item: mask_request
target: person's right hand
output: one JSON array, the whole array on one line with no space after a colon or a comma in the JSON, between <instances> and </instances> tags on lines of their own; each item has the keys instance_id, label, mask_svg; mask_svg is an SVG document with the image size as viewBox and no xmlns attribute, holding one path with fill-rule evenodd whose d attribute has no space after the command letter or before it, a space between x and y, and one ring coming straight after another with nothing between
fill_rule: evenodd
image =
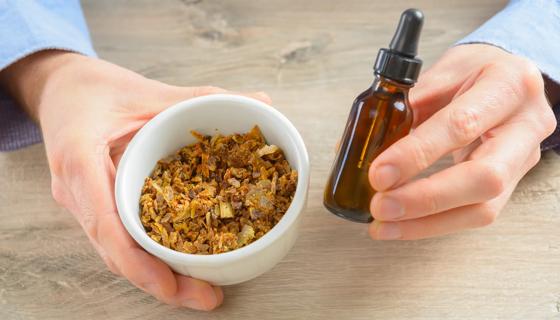
<instances>
[{"instance_id":1,"label":"person's right hand","mask_svg":"<svg viewBox=\"0 0 560 320\"><path fill-rule=\"evenodd\" d=\"M198 96L226 92L225 90L213 87L176 87L145 78L135 73L106 62L72 53L56 51L45 51L33 55L22 60L0 73L0 77L14 96L40 123L42 130L52 178L52 193L57 202L69 209L82 226L93 245L112 272L124 276L137 286L165 303L197 309L210 310L221 304L223 297L221 289L199 280L176 274L164 263L141 248L130 236L121 223L115 206L113 188L116 168L123 152L135 132L154 116L166 108L180 101ZM248 95L270 104L269 97L262 93Z\"/></svg>"},{"instance_id":2,"label":"person's right hand","mask_svg":"<svg viewBox=\"0 0 560 320\"><path fill-rule=\"evenodd\" d=\"M371 204L371 211L376 220L371 224L370 231L372 238L380 240L409 240L439 236L467 229L485 226L493 222L507 202L521 178L539 161L541 154L540 143L555 130L557 122L545 94L543 78L540 71L533 62L490 45L482 44L458 45L450 49L429 69L421 76L417 86L411 90L411 103L415 116L415 130L391 146L371 163L369 174L371 184L376 191ZM414 179L439 159L451 153L455 161L454 165L422 179Z\"/></svg>"}]
</instances>

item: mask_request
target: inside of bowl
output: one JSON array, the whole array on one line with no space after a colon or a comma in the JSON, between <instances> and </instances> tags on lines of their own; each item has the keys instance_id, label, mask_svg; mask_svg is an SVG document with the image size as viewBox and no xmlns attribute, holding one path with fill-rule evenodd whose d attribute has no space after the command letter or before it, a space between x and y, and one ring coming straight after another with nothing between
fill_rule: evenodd
<instances>
[{"instance_id":1,"label":"inside of bowl","mask_svg":"<svg viewBox=\"0 0 560 320\"><path fill-rule=\"evenodd\" d=\"M237 99L226 98L222 99L210 98L205 101L199 98L197 103L184 102L174 106L160 114L143 127L130 143L123 159L127 164L119 169L123 185L118 192L124 193L124 201L119 204L125 208L119 207L120 215L124 214L142 228L139 213L139 200L144 179L150 175L158 160L173 154L183 146L194 143L196 139L190 134L191 130L195 130L207 135L241 133L249 131L253 126L258 125L269 144L275 144L283 150L292 168L300 171L302 165L298 160L297 154L306 150L299 150L295 140L297 133L288 121L276 111L271 108L256 104L250 104L244 99Z\"/></svg>"}]
</instances>

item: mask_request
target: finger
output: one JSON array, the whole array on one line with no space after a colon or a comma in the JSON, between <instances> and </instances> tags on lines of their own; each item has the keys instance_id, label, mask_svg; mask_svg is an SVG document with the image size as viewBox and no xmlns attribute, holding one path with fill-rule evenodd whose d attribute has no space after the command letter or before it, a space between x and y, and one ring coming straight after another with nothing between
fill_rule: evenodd
<instances>
[{"instance_id":1,"label":"finger","mask_svg":"<svg viewBox=\"0 0 560 320\"><path fill-rule=\"evenodd\" d=\"M130 140L145 123L154 116L165 109L183 100L195 97L213 94L226 93L241 95L262 101L268 104L272 103L270 98L265 92L241 93L232 92L221 88L208 86L202 87L175 87L159 83L157 87L158 89L155 100L149 99L141 108L135 106L134 114L137 114L134 120L130 119L126 127L122 127L107 138L110 148L110 156L116 169L124 152ZM165 90L161 89L163 85Z\"/></svg>"},{"instance_id":2,"label":"finger","mask_svg":"<svg viewBox=\"0 0 560 320\"><path fill-rule=\"evenodd\" d=\"M221 288L210 286L207 282L176 274L175 275L177 286L177 293L172 299L166 302L167 304L177 305L193 309L202 310L211 310L222 304L224 296ZM208 298L212 296L212 300Z\"/></svg>"},{"instance_id":3,"label":"finger","mask_svg":"<svg viewBox=\"0 0 560 320\"><path fill-rule=\"evenodd\" d=\"M334 152L337 153L339 151L340 147L340 142L342 141L338 140L337 141L335 145Z\"/></svg>"},{"instance_id":4,"label":"finger","mask_svg":"<svg viewBox=\"0 0 560 320\"><path fill-rule=\"evenodd\" d=\"M259 100L270 105L271 99L265 92L239 93L212 86L194 87L178 87L160 83L154 81L155 86L149 86L151 91L147 93L144 103L138 107L138 105L130 106L134 115L133 119L128 119L127 127L122 127L106 139L110 142L111 157L116 168L117 167L129 141L146 122L157 114L169 107L181 101L192 98L207 95L225 93L240 95Z\"/></svg>"},{"instance_id":5,"label":"finger","mask_svg":"<svg viewBox=\"0 0 560 320\"><path fill-rule=\"evenodd\" d=\"M118 220L115 213L107 213L99 216L97 222L96 236L100 245L104 248L108 255L112 257L124 276L130 281L137 286L161 299L165 299L173 296L177 290L175 279L172 273L166 265L151 256L141 249L128 235Z\"/></svg>"},{"instance_id":6,"label":"finger","mask_svg":"<svg viewBox=\"0 0 560 320\"><path fill-rule=\"evenodd\" d=\"M466 89L465 84L472 87L472 83L467 83L469 79L475 79L474 75L480 70L480 61L468 58L466 62L463 55L458 48L451 48L432 66L420 75L418 82L410 91L409 98L410 103L414 116L414 127L416 127L451 102L461 89ZM473 74L462 70L474 70Z\"/></svg>"},{"instance_id":7,"label":"finger","mask_svg":"<svg viewBox=\"0 0 560 320\"><path fill-rule=\"evenodd\" d=\"M456 72L456 68L446 68L444 63L438 63L420 75L417 84L410 90L409 97L410 105L413 111L414 118L413 123L413 128L418 126L435 113L450 103L463 82L464 82L466 75L460 72Z\"/></svg>"},{"instance_id":8,"label":"finger","mask_svg":"<svg viewBox=\"0 0 560 320\"><path fill-rule=\"evenodd\" d=\"M413 181L395 189L384 192L378 193L372 198L371 211L375 219L385 221L390 221L414 219L459 207L487 201L500 195L508 185L515 184L533 166L528 164L533 156L533 151L539 146L539 139L526 124L515 122L514 124L495 129L492 137L487 139L478 149L473 152L469 160L443 170L427 178Z\"/></svg>"},{"instance_id":9,"label":"finger","mask_svg":"<svg viewBox=\"0 0 560 320\"><path fill-rule=\"evenodd\" d=\"M244 96L259 100L267 104L272 103L270 98L265 92L240 93L226 90L221 88L212 86L186 87L173 86L157 82L152 86L148 87L150 91L145 93L144 102L140 105L135 105L130 107L135 119L146 121L150 119L162 111L175 104L182 101L197 97L215 94L232 94Z\"/></svg>"},{"instance_id":10,"label":"finger","mask_svg":"<svg viewBox=\"0 0 560 320\"><path fill-rule=\"evenodd\" d=\"M369 230L370 236L376 240L413 240L440 236L457 232L462 230L486 226L494 222L503 207L513 192L515 185L511 185L502 195L486 203L471 205L453 209L440 213L416 219L392 222L385 222L376 220L370 225Z\"/></svg>"},{"instance_id":11,"label":"finger","mask_svg":"<svg viewBox=\"0 0 560 320\"><path fill-rule=\"evenodd\" d=\"M102 259L109 270L110 271L114 274L118 276L123 276L117 266L112 260L98 244L90 239L90 243L94 244L94 247Z\"/></svg>"},{"instance_id":12,"label":"finger","mask_svg":"<svg viewBox=\"0 0 560 320\"><path fill-rule=\"evenodd\" d=\"M209 86L204 86L202 87L175 87L175 90L172 91L170 96L172 99L175 94L180 98L191 97L198 97L210 95L210 94L225 93L233 94L247 97L259 100L269 105L272 101L268 95L264 92L260 91L254 92L241 92L226 90L221 88Z\"/></svg>"},{"instance_id":13,"label":"finger","mask_svg":"<svg viewBox=\"0 0 560 320\"><path fill-rule=\"evenodd\" d=\"M383 191L407 181L432 164L445 154L470 144L487 131L503 122L513 112L520 106L520 100L512 87L504 83L503 72L489 70L483 72L473 87L423 123L409 135L401 139L382 153L370 166L369 175L371 184L375 190ZM489 88L493 88L490 92Z\"/></svg>"},{"instance_id":14,"label":"finger","mask_svg":"<svg viewBox=\"0 0 560 320\"><path fill-rule=\"evenodd\" d=\"M115 213L102 216L99 222L99 242L113 258L125 277L135 285L154 296L165 303L200 310L211 310L218 306L221 302L219 294L213 287L206 282L174 274L166 264L150 255L137 245L129 236Z\"/></svg>"},{"instance_id":15,"label":"finger","mask_svg":"<svg viewBox=\"0 0 560 320\"><path fill-rule=\"evenodd\" d=\"M474 141L474 142L467 146L453 152L452 155L454 163L459 163L464 161L470 157L471 155L482 143L481 139L478 139Z\"/></svg>"},{"instance_id":16,"label":"finger","mask_svg":"<svg viewBox=\"0 0 560 320\"><path fill-rule=\"evenodd\" d=\"M409 100L414 113L414 127L419 125L438 111L450 103L455 96L457 96L460 91L472 86L472 82L481 69L482 61L487 61L488 54L484 45L471 44L470 47L481 46L477 57L465 56L463 46L453 47L446 51L442 57L432 66L420 75L417 85L410 90ZM469 69L469 73L464 71Z\"/></svg>"},{"instance_id":17,"label":"finger","mask_svg":"<svg viewBox=\"0 0 560 320\"><path fill-rule=\"evenodd\" d=\"M264 92L260 91L258 92L248 93L244 93L240 94L242 95L253 98L257 100L259 100L265 103L270 105L272 102L272 100L268 94Z\"/></svg>"},{"instance_id":18,"label":"finger","mask_svg":"<svg viewBox=\"0 0 560 320\"><path fill-rule=\"evenodd\" d=\"M370 227L370 234L373 239L384 240L394 240L398 239L405 240L420 239L443 235L456 232L465 229L481 227L491 224L497 217L499 213L510 197L517 184L524 174L538 163L541 155L540 147L538 147L528 154L528 159L521 171L517 176L514 182L509 185L502 194L492 200L482 203L460 207L432 215L414 219L393 222L375 221Z\"/></svg>"},{"instance_id":19,"label":"finger","mask_svg":"<svg viewBox=\"0 0 560 320\"><path fill-rule=\"evenodd\" d=\"M96 236L99 243L105 250L125 277L135 285L166 303L201 310L210 310L219 305L220 301L215 289L207 283L202 281L175 275L166 264L146 252L129 236L117 215L112 196L112 176L104 169L111 165L111 161L106 154L103 166L96 166L97 172L88 169L86 173L92 172L90 179L100 184L90 183L91 188L90 193L98 205L93 208L97 211ZM108 184L103 186L103 182ZM181 283L176 282L181 279Z\"/></svg>"},{"instance_id":20,"label":"finger","mask_svg":"<svg viewBox=\"0 0 560 320\"><path fill-rule=\"evenodd\" d=\"M504 166L500 164L495 164L489 161L470 161L461 163L423 179L417 180L387 192L378 193L373 197L370 210L375 219L383 221L394 221L414 219L462 206L483 202L498 196L503 190L504 185L502 179L506 179L507 172Z\"/></svg>"},{"instance_id":21,"label":"finger","mask_svg":"<svg viewBox=\"0 0 560 320\"><path fill-rule=\"evenodd\" d=\"M209 86L195 87L180 87L168 86L166 97L170 105L186 99L196 97L214 94L226 93L231 94L244 96L259 100L267 104L271 104L271 99L266 93L261 91L257 92L242 93L242 92L229 91L218 87Z\"/></svg>"},{"instance_id":22,"label":"finger","mask_svg":"<svg viewBox=\"0 0 560 320\"><path fill-rule=\"evenodd\" d=\"M70 170L71 175L67 176L70 182L70 187L79 204L78 209L82 211L84 218L84 228L90 237L100 245L122 274L135 285L159 299L167 303L186 306L202 310L208 310L217 306L219 300L213 288L207 283L200 281L190 281L195 285L188 287L180 287L174 274L166 264L149 254L139 247L126 231L117 215L113 197L113 181L109 168L111 161L107 147L88 147L82 146L75 151L74 159L79 170Z\"/></svg>"},{"instance_id":23,"label":"finger","mask_svg":"<svg viewBox=\"0 0 560 320\"><path fill-rule=\"evenodd\" d=\"M126 131L116 132L114 136L108 138L110 149L110 155L113 165L110 167L112 174L111 176L114 177L116 173L116 169L128 145L128 144L144 123L141 123L140 125L128 128L126 128Z\"/></svg>"},{"instance_id":24,"label":"finger","mask_svg":"<svg viewBox=\"0 0 560 320\"><path fill-rule=\"evenodd\" d=\"M69 210L80 223L83 227L83 220L81 216L77 216L75 213L79 212L79 209L77 205L76 200L73 193L68 191L72 189L67 185L65 184L65 180L61 179L53 174L52 177L51 186L53 197L57 203ZM104 249L98 244L96 240L91 237L87 232L86 234L90 242L94 247L97 252L104 262L109 270L116 275L122 275L118 269L113 261L107 255Z\"/></svg>"},{"instance_id":25,"label":"finger","mask_svg":"<svg viewBox=\"0 0 560 320\"><path fill-rule=\"evenodd\" d=\"M176 283L173 275L167 266L149 255L138 247L128 234L118 219L112 195L112 179L107 169L107 162L111 162L106 150L87 151L96 149L83 147L76 150L73 162L66 167L79 169L70 170L65 174L73 195L78 206L77 210L81 213L83 226L88 236L103 249L106 254L112 260L123 275L136 285L156 296L161 297L172 296L176 291Z\"/></svg>"}]
</instances>

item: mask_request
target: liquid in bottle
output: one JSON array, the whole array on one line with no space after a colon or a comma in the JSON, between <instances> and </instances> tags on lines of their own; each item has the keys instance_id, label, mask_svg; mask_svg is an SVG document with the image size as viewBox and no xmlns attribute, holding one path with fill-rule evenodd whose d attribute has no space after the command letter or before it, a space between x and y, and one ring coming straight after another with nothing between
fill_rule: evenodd
<instances>
[{"instance_id":1,"label":"liquid in bottle","mask_svg":"<svg viewBox=\"0 0 560 320\"><path fill-rule=\"evenodd\" d=\"M423 13L416 9L408 9L402 13L397 29L388 49L380 49L374 67L375 77L372 86L360 94L353 103L333 167L325 189L324 198L324 206L334 214L353 221L367 223L373 220L369 210L371 199L375 193L368 180L369 166L376 157L391 145L409 133L412 127L413 115L408 103L408 91L415 83L419 74L422 62L416 57L419 37L423 22Z\"/></svg>"}]
</instances>

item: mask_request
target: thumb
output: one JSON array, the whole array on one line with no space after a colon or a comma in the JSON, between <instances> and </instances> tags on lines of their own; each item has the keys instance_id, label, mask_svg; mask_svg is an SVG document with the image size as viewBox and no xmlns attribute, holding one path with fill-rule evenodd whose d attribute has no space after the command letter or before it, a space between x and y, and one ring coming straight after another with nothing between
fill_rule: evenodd
<instances>
[{"instance_id":1,"label":"thumb","mask_svg":"<svg viewBox=\"0 0 560 320\"><path fill-rule=\"evenodd\" d=\"M193 98L213 94L221 94L225 93L244 96L259 100L267 104L271 103L270 97L264 92L243 93L226 90L222 88L211 86L185 87L175 86L169 85L152 80L156 85L147 86L141 101L132 105L130 111L136 114L134 118L146 120L150 119L154 116L171 106L179 102Z\"/></svg>"},{"instance_id":2,"label":"thumb","mask_svg":"<svg viewBox=\"0 0 560 320\"><path fill-rule=\"evenodd\" d=\"M271 99L266 93L262 92L253 92L245 93L241 92L231 91L218 87L211 86L189 87L168 86L168 90L166 90L165 100L168 102L168 106L183 100L206 95L226 93L229 94L245 96L251 98L261 101L267 104L271 104Z\"/></svg>"}]
</instances>

